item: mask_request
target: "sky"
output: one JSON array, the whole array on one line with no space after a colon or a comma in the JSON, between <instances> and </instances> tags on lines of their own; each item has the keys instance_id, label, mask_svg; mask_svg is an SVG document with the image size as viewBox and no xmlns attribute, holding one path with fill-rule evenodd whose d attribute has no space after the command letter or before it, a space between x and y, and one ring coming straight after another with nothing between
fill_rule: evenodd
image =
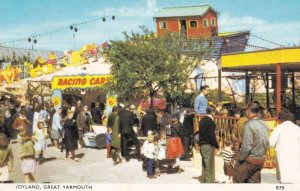
<instances>
[{"instance_id":1,"label":"sky","mask_svg":"<svg viewBox=\"0 0 300 191\"><path fill-rule=\"evenodd\" d=\"M153 17L161 8L179 6L202 5L210 5L220 13L218 20L219 24L219 32L226 32L250 30L251 34L285 46L300 46L300 0L192 0L0 0L0 44L3 46L10 46L22 48L31 48L33 44L34 49L62 51L74 49L78 49L85 44L92 43L102 44L103 42L111 40L118 40L123 38L122 32L139 31L139 26L143 25L156 32L155 24ZM251 35L249 44L271 48L275 48L279 46L259 39ZM106 23L101 20L87 24L77 26L79 32L75 32L69 29L70 25L87 21L103 17L106 17ZM63 29L58 32L36 38L37 44L30 43L26 39L30 37L56 30L57 29ZM114 20L110 19L113 14L117 18ZM20 41L10 42L19 39L24 39Z\"/></svg>"}]
</instances>

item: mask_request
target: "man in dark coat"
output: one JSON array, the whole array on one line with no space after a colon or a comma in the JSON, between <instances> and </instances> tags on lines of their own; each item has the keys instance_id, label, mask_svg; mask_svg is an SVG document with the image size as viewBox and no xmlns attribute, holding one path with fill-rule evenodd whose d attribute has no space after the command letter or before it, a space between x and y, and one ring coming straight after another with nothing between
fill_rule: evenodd
<instances>
[{"instance_id":1,"label":"man in dark coat","mask_svg":"<svg viewBox=\"0 0 300 191\"><path fill-rule=\"evenodd\" d=\"M98 103L96 103L95 106L91 111L91 113L93 121L97 124L102 124L102 113L100 107L99 108L100 104Z\"/></svg>"},{"instance_id":2,"label":"man in dark coat","mask_svg":"<svg viewBox=\"0 0 300 191\"><path fill-rule=\"evenodd\" d=\"M136 150L139 157L140 149L140 144L135 133L133 129L134 119L133 121L133 116L132 112L129 111L129 106L126 106L124 110L124 108L122 108L119 114L119 121L122 138L122 153L126 160L128 162L130 158L128 150L128 143L130 139L136 147Z\"/></svg>"},{"instance_id":3,"label":"man in dark coat","mask_svg":"<svg viewBox=\"0 0 300 191\"><path fill-rule=\"evenodd\" d=\"M150 110L147 111L146 115L143 116L142 120L142 124L141 128L143 136L147 136L148 132L149 131L153 131L151 132L158 131L157 124L157 117L154 111L150 109Z\"/></svg>"},{"instance_id":4,"label":"man in dark coat","mask_svg":"<svg viewBox=\"0 0 300 191\"><path fill-rule=\"evenodd\" d=\"M88 108L89 107L85 106L81 109L83 110L77 115L76 122L78 130L79 139L79 143L81 147L84 147L84 143L83 138L84 134L89 131L89 124L90 124L92 120L87 112L88 112Z\"/></svg>"},{"instance_id":5,"label":"man in dark coat","mask_svg":"<svg viewBox=\"0 0 300 191\"><path fill-rule=\"evenodd\" d=\"M189 157L189 147L191 143L191 137L194 133L194 113L191 112L191 110L187 110L186 114L185 114L182 128L180 132L180 134L184 149L184 152L180 159L181 160L190 160Z\"/></svg>"},{"instance_id":6,"label":"man in dark coat","mask_svg":"<svg viewBox=\"0 0 300 191\"><path fill-rule=\"evenodd\" d=\"M199 125L199 137L200 153L202 157L202 175L203 183L214 183L215 179L215 164L214 153L215 149L219 149L219 146L216 139L215 131L216 125L214 121L213 120L212 115L214 115L215 111L215 107L211 106L208 106L206 111L208 115L204 117L200 120Z\"/></svg>"}]
</instances>

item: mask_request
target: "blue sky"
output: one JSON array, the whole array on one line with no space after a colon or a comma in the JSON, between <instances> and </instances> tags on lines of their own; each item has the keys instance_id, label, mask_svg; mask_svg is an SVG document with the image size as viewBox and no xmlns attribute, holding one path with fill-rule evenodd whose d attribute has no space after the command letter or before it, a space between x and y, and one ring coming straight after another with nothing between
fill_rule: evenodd
<instances>
[{"instance_id":1,"label":"blue sky","mask_svg":"<svg viewBox=\"0 0 300 191\"><path fill-rule=\"evenodd\" d=\"M111 40L122 39L122 31L138 31L138 26L143 25L147 26L151 30L155 31L155 24L152 18L156 14L158 10L164 7L182 6L208 4L220 12L219 21L219 32L250 30L253 34L286 46L290 46L294 45L300 46L300 0L194 0L0 0L0 44L25 48L31 48L31 44L26 41L21 41L8 44L2 44L5 42L43 33L70 26L73 23L77 23L105 16L109 16L106 22L98 21L90 24L78 26L78 31L75 35L75 41L73 38L73 32L68 29L63 30L57 33L43 37L37 38L38 43L34 45L34 49L55 50L61 51L73 49L75 43L76 50L85 44L94 42L100 44L107 40ZM252 37L250 37L250 43L255 45L273 48L277 46ZM116 20L112 21L109 17L116 15Z\"/></svg>"}]
</instances>

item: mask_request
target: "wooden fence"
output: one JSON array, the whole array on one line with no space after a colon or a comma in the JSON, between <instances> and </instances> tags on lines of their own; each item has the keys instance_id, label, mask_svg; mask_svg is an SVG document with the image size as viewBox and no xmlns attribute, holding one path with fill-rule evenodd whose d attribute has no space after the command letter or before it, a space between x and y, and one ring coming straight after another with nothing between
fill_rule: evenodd
<instances>
[{"instance_id":1,"label":"wooden fence","mask_svg":"<svg viewBox=\"0 0 300 191\"><path fill-rule=\"evenodd\" d=\"M235 127L238 120L238 118L234 117L213 116L214 120L216 124L216 134L220 147L222 150L225 146L225 138L228 137L239 139L241 139L235 133ZM272 168L276 167L276 161L274 148L270 148L267 152L267 158L264 165L265 168ZM273 118L269 119L264 120L267 124L270 130L270 136L273 131L273 130L277 125L277 119ZM203 115L196 115L194 121L194 129L196 133L199 129L199 126L198 126L200 119L205 116ZM196 144L195 143L196 150L200 147Z\"/></svg>"}]
</instances>

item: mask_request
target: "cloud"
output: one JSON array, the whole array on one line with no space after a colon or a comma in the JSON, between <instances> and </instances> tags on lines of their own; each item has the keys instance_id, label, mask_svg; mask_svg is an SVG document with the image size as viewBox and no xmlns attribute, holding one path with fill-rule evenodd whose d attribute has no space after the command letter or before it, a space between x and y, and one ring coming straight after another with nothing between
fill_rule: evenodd
<instances>
[{"instance_id":1,"label":"cloud","mask_svg":"<svg viewBox=\"0 0 300 191\"><path fill-rule=\"evenodd\" d=\"M263 25L267 22L261 19L249 16L243 17L237 17L227 13L221 15L218 22L219 22L219 27L226 30L226 29L239 28L248 28L252 26Z\"/></svg>"},{"instance_id":2,"label":"cloud","mask_svg":"<svg viewBox=\"0 0 300 191\"><path fill-rule=\"evenodd\" d=\"M220 16L219 21L219 32L226 32L237 31L250 30L250 33L268 40L281 44L285 46L292 45L297 44L295 45L300 45L300 35L296 35L300 33L300 21L294 22L270 22L259 18L248 16L242 17L238 17L231 14L225 13ZM279 46L256 38L252 36L250 36L249 44L270 48L275 48Z\"/></svg>"},{"instance_id":3,"label":"cloud","mask_svg":"<svg viewBox=\"0 0 300 191\"><path fill-rule=\"evenodd\" d=\"M126 6L115 8L110 8L108 7L93 11L91 13L92 16L101 16L99 17L106 15L115 15L118 17L152 17L158 11L158 7L155 5L157 4L156 0L147 0L145 6L140 6L126 7Z\"/></svg>"},{"instance_id":4,"label":"cloud","mask_svg":"<svg viewBox=\"0 0 300 191\"><path fill-rule=\"evenodd\" d=\"M147 0L147 7L152 10L155 10L156 8L156 4L157 4L156 0Z\"/></svg>"}]
</instances>

